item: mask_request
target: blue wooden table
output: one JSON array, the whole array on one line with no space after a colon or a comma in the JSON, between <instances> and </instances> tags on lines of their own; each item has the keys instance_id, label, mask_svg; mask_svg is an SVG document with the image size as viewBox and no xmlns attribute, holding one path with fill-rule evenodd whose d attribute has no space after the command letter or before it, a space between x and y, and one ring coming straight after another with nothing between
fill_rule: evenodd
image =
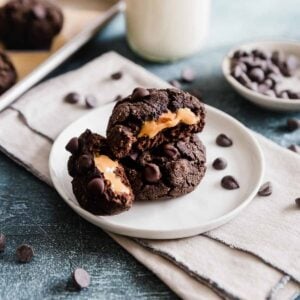
<instances>
[{"instance_id":1,"label":"blue wooden table","mask_svg":"<svg viewBox=\"0 0 300 300\"><path fill-rule=\"evenodd\" d=\"M5 254L0 254L0 299L63 299L67 298L94 299L132 299L136 298L159 299L172 299L177 297L168 288L99 229L82 220L65 205L56 192L8 159L5 155L0 154L0 228L7 236L8 244ZM254 130L259 132L283 146L300 143L300 132L288 133L281 129L289 117L300 117L300 113L288 114L265 111L252 105L234 92L225 81L222 75L220 65L223 57L232 46L255 39L273 38L280 39L300 39L300 13L298 0L263 0L259 1L229 0L213 1L213 11L210 37L205 48L198 54L193 57L170 64L154 64L143 60L130 51L126 43L123 17L119 16L96 37L50 76L56 75L78 67L93 58L110 50L114 50L141 65L166 80L178 78L183 67L192 66L197 73L197 79L192 84L183 86L187 89L201 90L205 102L229 113ZM92 284L89 289L80 293L67 289L70 272L77 266L81 266L88 270L92 277ZM36 253L35 261L26 265L16 264L14 254L16 246L25 242L34 246Z\"/></svg>"}]
</instances>

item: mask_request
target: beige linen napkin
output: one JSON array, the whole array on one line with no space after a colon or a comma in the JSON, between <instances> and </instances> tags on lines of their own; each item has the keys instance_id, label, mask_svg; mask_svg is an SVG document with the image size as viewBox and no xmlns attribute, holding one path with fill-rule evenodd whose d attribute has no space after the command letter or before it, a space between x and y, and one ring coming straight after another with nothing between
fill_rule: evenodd
<instances>
[{"instance_id":1,"label":"beige linen napkin","mask_svg":"<svg viewBox=\"0 0 300 300\"><path fill-rule=\"evenodd\" d=\"M299 248L300 244L299 213L294 204L294 198L299 197L300 167L300 160L297 155L278 146L258 135L257 136L265 155L267 168L266 180L271 180L274 185L274 192L272 196L264 198L257 197L243 213L231 222L205 235L181 240L165 241L134 240L112 234L114 239L165 282L181 297L189 299L217 299L219 295L224 298L263 299L267 297L286 299L292 296L299 289L300 275L300 261ZM95 94L102 104L113 101L118 94L127 95L135 86L156 87L166 87L167 84L138 66L111 51L81 68L43 83L30 91L9 108L0 114L0 148L8 155L44 181L51 185L48 168L48 158L52 142L65 127L79 117L88 112L83 105L71 105L61 101L67 92L77 91L83 94ZM124 75L119 81L110 80L110 74L121 70Z\"/></svg>"}]
</instances>

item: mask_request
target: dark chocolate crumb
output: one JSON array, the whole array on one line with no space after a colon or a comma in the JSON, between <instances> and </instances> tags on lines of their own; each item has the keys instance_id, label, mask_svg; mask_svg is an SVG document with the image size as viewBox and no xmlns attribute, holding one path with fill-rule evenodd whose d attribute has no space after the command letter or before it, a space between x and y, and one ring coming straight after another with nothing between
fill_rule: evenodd
<instances>
[{"instance_id":1,"label":"dark chocolate crumb","mask_svg":"<svg viewBox=\"0 0 300 300\"><path fill-rule=\"evenodd\" d=\"M295 199L295 203L299 208L300 206L300 197Z\"/></svg>"},{"instance_id":2,"label":"dark chocolate crumb","mask_svg":"<svg viewBox=\"0 0 300 300\"><path fill-rule=\"evenodd\" d=\"M294 131L300 128L300 120L296 119L288 119L286 125L287 129L292 132L293 131Z\"/></svg>"},{"instance_id":3,"label":"dark chocolate crumb","mask_svg":"<svg viewBox=\"0 0 300 300\"><path fill-rule=\"evenodd\" d=\"M288 149L296 153L300 153L300 146L293 144L289 146Z\"/></svg>"}]
</instances>

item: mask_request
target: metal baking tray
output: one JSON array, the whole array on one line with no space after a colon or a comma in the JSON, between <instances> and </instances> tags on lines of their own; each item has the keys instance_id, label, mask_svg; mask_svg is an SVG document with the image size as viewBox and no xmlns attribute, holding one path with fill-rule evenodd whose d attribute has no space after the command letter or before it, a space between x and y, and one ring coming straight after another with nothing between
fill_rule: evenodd
<instances>
[{"instance_id":1,"label":"metal baking tray","mask_svg":"<svg viewBox=\"0 0 300 300\"><path fill-rule=\"evenodd\" d=\"M49 51L6 51L16 67L18 74L18 82L3 94L0 97L0 112L12 103L25 92L38 82L58 66L83 45L101 29L101 27L123 9L123 3L116 0L60 0L54 2L62 8L64 15L64 23L62 31L55 39ZM0 6L7 1L0 0Z\"/></svg>"}]
</instances>

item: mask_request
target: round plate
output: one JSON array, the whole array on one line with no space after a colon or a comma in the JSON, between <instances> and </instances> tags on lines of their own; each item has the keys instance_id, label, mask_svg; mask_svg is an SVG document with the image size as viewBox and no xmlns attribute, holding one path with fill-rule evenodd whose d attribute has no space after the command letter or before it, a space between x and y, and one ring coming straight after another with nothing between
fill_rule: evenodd
<instances>
[{"instance_id":1,"label":"round plate","mask_svg":"<svg viewBox=\"0 0 300 300\"><path fill-rule=\"evenodd\" d=\"M196 235L215 228L229 221L244 209L250 202L256 194L261 183L264 169L264 162L262 153L258 144L247 128L228 115L207 105L207 123L204 131L199 135L207 149L207 172L199 186L191 193L179 198L169 200L149 202L136 202L130 210L121 214L113 216L96 216L81 208L78 204L72 192L71 179L67 172L67 161L70 154L65 151L65 146L71 137L78 136L87 128L104 135L109 117L114 104L109 104L93 111L73 123L62 132L56 140L52 148L49 161L50 174L55 188L70 207L86 220L106 230L119 234L141 238L158 239L170 239L181 238ZM219 185L222 177L229 174L234 176L239 180L240 188L236 190L225 190ZM215 142L216 136L221 133L225 133L233 139L234 145L228 148L217 146ZM222 156L228 161L228 167L222 171L216 171L211 166L213 159Z\"/></svg>"},{"instance_id":2,"label":"round plate","mask_svg":"<svg viewBox=\"0 0 300 300\"><path fill-rule=\"evenodd\" d=\"M251 90L247 88L240 83L234 78L230 74L230 64L231 58L234 52L241 49L243 50L250 51L254 49L259 49L269 51L275 51L275 50L283 52L285 54L295 55L300 59L300 42L290 42L268 41L262 41L260 42L255 42L241 45L231 50L224 58L222 66L224 76L229 83L238 93L244 97L257 105L271 110L282 111L300 111L300 100L289 100L272 97L261 94ZM294 86L296 90L299 90L300 74L300 70L297 70L296 75L299 81L295 82L288 82L288 86Z\"/></svg>"}]
</instances>

